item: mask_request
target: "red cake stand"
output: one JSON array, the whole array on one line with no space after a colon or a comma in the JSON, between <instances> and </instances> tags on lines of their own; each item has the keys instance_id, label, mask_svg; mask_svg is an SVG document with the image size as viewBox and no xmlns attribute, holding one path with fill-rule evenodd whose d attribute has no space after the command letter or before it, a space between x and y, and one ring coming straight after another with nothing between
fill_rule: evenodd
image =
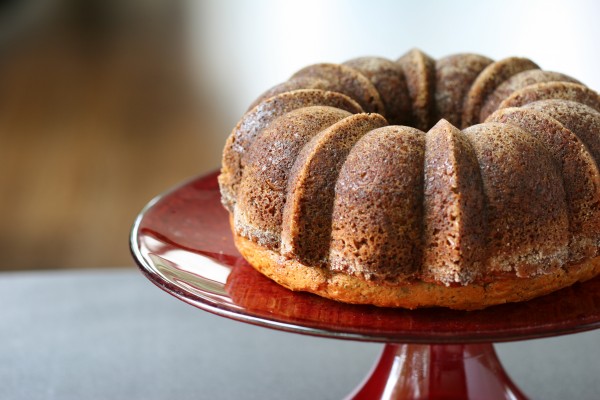
<instances>
[{"instance_id":1,"label":"red cake stand","mask_svg":"<svg viewBox=\"0 0 600 400\"><path fill-rule=\"evenodd\" d=\"M241 257L232 243L227 214L220 203L216 172L189 182L151 201L136 219L130 238L131 250L142 271L158 287L189 304L218 315L253 324L290 332L333 338L386 343L381 356L366 380L348 395L353 399L399 399L416 398L439 399L522 399L526 398L506 374L491 343L552 336L594 329L600 327L600 277L528 302L495 306L479 311L464 312L438 308L422 309L414 311L342 304L305 293L292 292L274 283L251 268Z\"/></svg>"}]
</instances>

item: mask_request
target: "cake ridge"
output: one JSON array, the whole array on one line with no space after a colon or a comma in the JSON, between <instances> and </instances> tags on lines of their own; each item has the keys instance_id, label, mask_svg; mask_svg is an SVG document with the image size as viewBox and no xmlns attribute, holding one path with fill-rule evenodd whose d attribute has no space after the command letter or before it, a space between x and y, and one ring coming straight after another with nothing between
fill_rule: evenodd
<instances>
[{"instance_id":1,"label":"cake ridge","mask_svg":"<svg viewBox=\"0 0 600 400\"><path fill-rule=\"evenodd\" d=\"M411 101L408 93L406 77L403 70L399 64L387 59L380 57L359 57L344 62L343 64L356 70L370 80L379 93L383 104L385 113L382 113L392 125L407 125L411 123L410 112L411 114Z\"/></svg>"},{"instance_id":2,"label":"cake ridge","mask_svg":"<svg viewBox=\"0 0 600 400\"><path fill-rule=\"evenodd\" d=\"M291 78L311 77L325 80L338 89L337 91L345 94L357 101L366 112L372 112L379 113L385 116L384 107L378 91L368 78L355 69L342 64L324 63L318 63L303 68L295 73Z\"/></svg>"},{"instance_id":3,"label":"cake ridge","mask_svg":"<svg viewBox=\"0 0 600 400\"><path fill-rule=\"evenodd\" d=\"M516 57L509 57L490 64L479 74L471 86L463 101L463 113L461 123L462 128L468 127L480 121L479 119L481 108L487 98L499 85L512 76L520 72L533 69L539 69L539 66L532 61L526 58Z\"/></svg>"},{"instance_id":4,"label":"cake ridge","mask_svg":"<svg viewBox=\"0 0 600 400\"><path fill-rule=\"evenodd\" d=\"M585 143L591 155L597 164L600 163L600 113L587 105L569 100L555 99L549 99L545 100L539 100L525 105L524 108L537 110L550 116L562 123L567 128L577 135L582 142Z\"/></svg>"},{"instance_id":5,"label":"cake ridge","mask_svg":"<svg viewBox=\"0 0 600 400\"><path fill-rule=\"evenodd\" d=\"M600 172L586 145L576 135L557 120L539 110L520 108L505 108L496 111L485 120L511 124L522 128L542 142L553 154L560 163L569 214L569 248L570 252L569 259L576 260L595 255L595 244L600 236Z\"/></svg>"},{"instance_id":6,"label":"cake ridge","mask_svg":"<svg viewBox=\"0 0 600 400\"><path fill-rule=\"evenodd\" d=\"M567 233L568 223L563 185L556 163L548 150L534 137L518 126L493 122L486 122L466 128L463 132L475 150L483 182L484 200L488 218L486 237L487 256L485 271L515 271L518 276L537 275L543 271L552 269L566 261Z\"/></svg>"},{"instance_id":7,"label":"cake ridge","mask_svg":"<svg viewBox=\"0 0 600 400\"><path fill-rule=\"evenodd\" d=\"M435 111L435 119L439 120L443 118L455 126L462 127L463 100L475 80L482 70L494 62L492 59L481 55L470 53L460 53L444 57L436 61Z\"/></svg>"},{"instance_id":8,"label":"cake ridge","mask_svg":"<svg viewBox=\"0 0 600 400\"><path fill-rule=\"evenodd\" d=\"M600 94L581 84L566 82L544 82L533 84L516 91L502 101L497 109L512 107L520 107L535 101L553 99L572 100L586 105L600 112Z\"/></svg>"},{"instance_id":9,"label":"cake ridge","mask_svg":"<svg viewBox=\"0 0 600 400\"><path fill-rule=\"evenodd\" d=\"M330 105L354 113L363 112L359 104L344 94L313 89L304 89L282 93L261 102L243 116L231 133L226 143L223 153L222 169L218 179L221 190L223 203L227 209L232 210L237 196L237 187L242 178L243 162L243 155L250 146L260 131L268 127L272 121L286 113L295 109L312 105Z\"/></svg>"},{"instance_id":10,"label":"cake ridge","mask_svg":"<svg viewBox=\"0 0 600 400\"><path fill-rule=\"evenodd\" d=\"M415 128L400 126L387 126L372 130L361 137L353 147L341 168L335 187L336 194L332 214L332 235L329 264L331 271L343 271L369 280L384 281L395 281L412 277L420 273L422 252L423 174L425 143L425 133Z\"/></svg>"},{"instance_id":11,"label":"cake ridge","mask_svg":"<svg viewBox=\"0 0 600 400\"><path fill-rule=\"evenodd\" d=\"M537 69L530 69L515 74L501 83L496 88L485 100L481 108L480 113L479 120L483 121L498 108L501 103L505 99L511 94L520 89L536 83L559 82L564 82L580 84L580 82L573 78L564 74L556 72Z\"/></svg>"},{"instance_id":12,"label":"cake ridge","mask_svg":"<svg viewBox=\"0 0 600 400\"><path fill-rule=\"evenodd\" d=\"M380 114L354 114L334 124L313 137L302 149L292 168L288 188L288 194L283 212L281 247L283 256L297 258L300 262L318 264L325 262L327 257L327 248L331 234L331 211L334 195L334 183L337 179L339 171L348 154L357 141L366 133L381 126L387 125L387 121ZM324 175L329 179L317 179ZM332 143L342 147L333 147Z\"/></svg>"},{"instance_id":13,"label":"cake ridge","mask_svg":"<svg viewBox=\"0 0 600 400\"><path fill-rule=\"evenodd\" d=\"M341 109L327 106L311 106L297 109L280 116L261 132L248 152L248 156L238 195L241 202L250 205L242 209L238 208L234 209L234 220L239 233L244 236L255 240L262 245L272 249L278 249L280 244L282 216L287 186L292 165L304 146L317 134L352 114Z\"/></svg>"},{"instance_id":14,"label":"cake ridge","mask_svg":"<svg viewBox=\"0 0 600 400\"><path fill-rule=\"evenodd\" d=\"M487 214L483 201L483 189L479 167L474 150L467 137L457 128L443 118L426 133L424 177L424 237L423 272L428 279L446 284L456 283L467 284L481 275L481 268L485 255L484 233L487 225Z\"/></svg>"},{"instance_id":15,"label":"cake ridge","mask_svg":"<svg viewBox=\"0 0 600 400\"><path fill-rule=\"evenodd\" d=\"M431 120L435 109L432 101L435 97L436 72L434 59L425 53L418 49L414 48L406 53L397 60L407 78L407 88L412 104L412 126L423 131L429 129L432 124Z\"/></svg>"}]
</instances>

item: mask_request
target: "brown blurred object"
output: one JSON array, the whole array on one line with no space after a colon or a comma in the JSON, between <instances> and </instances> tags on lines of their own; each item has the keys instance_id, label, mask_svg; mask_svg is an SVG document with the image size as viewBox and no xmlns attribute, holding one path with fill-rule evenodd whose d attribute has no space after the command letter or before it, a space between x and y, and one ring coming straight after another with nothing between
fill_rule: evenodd
<instances>
[{"instance_id":1,"label":"brown blurred object","mask_svg":"<svg viewBox=\"0 0 600 400\"><path fill-rule=\"evenodd\" d=\"M222 133L217 110L210 110L210 102L204 100L193 81L186 53L180 1L147 1L55 0L52 12L23 29L8 33L0 42L0 270L124 266L133 264L128 248L128 234L136 214L153 196L186 179L219 166Z\"/></svg>"}]
</instances>

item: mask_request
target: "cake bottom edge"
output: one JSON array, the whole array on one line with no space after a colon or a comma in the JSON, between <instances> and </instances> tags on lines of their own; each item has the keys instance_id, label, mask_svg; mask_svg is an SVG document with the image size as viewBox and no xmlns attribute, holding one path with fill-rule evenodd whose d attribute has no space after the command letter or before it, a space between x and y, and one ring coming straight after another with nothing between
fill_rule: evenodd
<instances>
[{"instance_id":1,"label":"cake bottom edge","mask_svg":"<svg viewBox=\"0 0 600 400\"><path fill-rule=\"evenodd\" d=\"M497 280L486 283L473 283L462 286L446 286L442 284L414 280L391 284L386 282L368 281L361 277L331 271L315 266L308 266L287 258L244 237L234 234L235 245L246 260L253 268L277 283L291 290L309 292L329 299L352 304L367 304L382 307L389 307L413 309L424 307L444 307L460 310L476 310L499 304L526 301L593 278L600 273L600 256L589 259L583 262L562 267L546 274L523 278L515 276L503 276Z\"/></svg>"}]
</instances>

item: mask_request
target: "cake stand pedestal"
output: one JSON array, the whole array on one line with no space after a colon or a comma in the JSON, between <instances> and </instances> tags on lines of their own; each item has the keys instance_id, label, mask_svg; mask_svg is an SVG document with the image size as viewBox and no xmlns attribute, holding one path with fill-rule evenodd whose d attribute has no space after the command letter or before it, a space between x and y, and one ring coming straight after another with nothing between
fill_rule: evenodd
<instances>
[{"instance_id":1,"label":"cake stand pedestal","mask_svg":"<svg viewBox=\"0 0 600 400\"><path fill-rule=\"evenodd\" d=\"M349 399L526 399L524 395L510 379L502 367L492 343L546 337L600 328L600 277L524 303L507 304L469 312L436 308L415 310L391 309L343 304L305 293L292 292L276 284L252 269L238 253L232 242L227 214L221 205L215 172L188 182L152 200L137 217L130 236L130 248L135 259L142 271L154 284L179 299L206 311L236 320L284 331L332 338L385 343L381 357L365 381L349 394Z\"/></svg>"},{"instance_id":2,"label":"cake stand pedestal","mask_svg":"<svg viewBox=\"0 0 600 400\"><path fill-rule=\"evenodd\" d=\"M491 343L477 344L386 344L379 360L368 377L348 398L354 400L385 399L526 399L526 397L508 377L499 360Z\"/></svg>"}]
</instances>

